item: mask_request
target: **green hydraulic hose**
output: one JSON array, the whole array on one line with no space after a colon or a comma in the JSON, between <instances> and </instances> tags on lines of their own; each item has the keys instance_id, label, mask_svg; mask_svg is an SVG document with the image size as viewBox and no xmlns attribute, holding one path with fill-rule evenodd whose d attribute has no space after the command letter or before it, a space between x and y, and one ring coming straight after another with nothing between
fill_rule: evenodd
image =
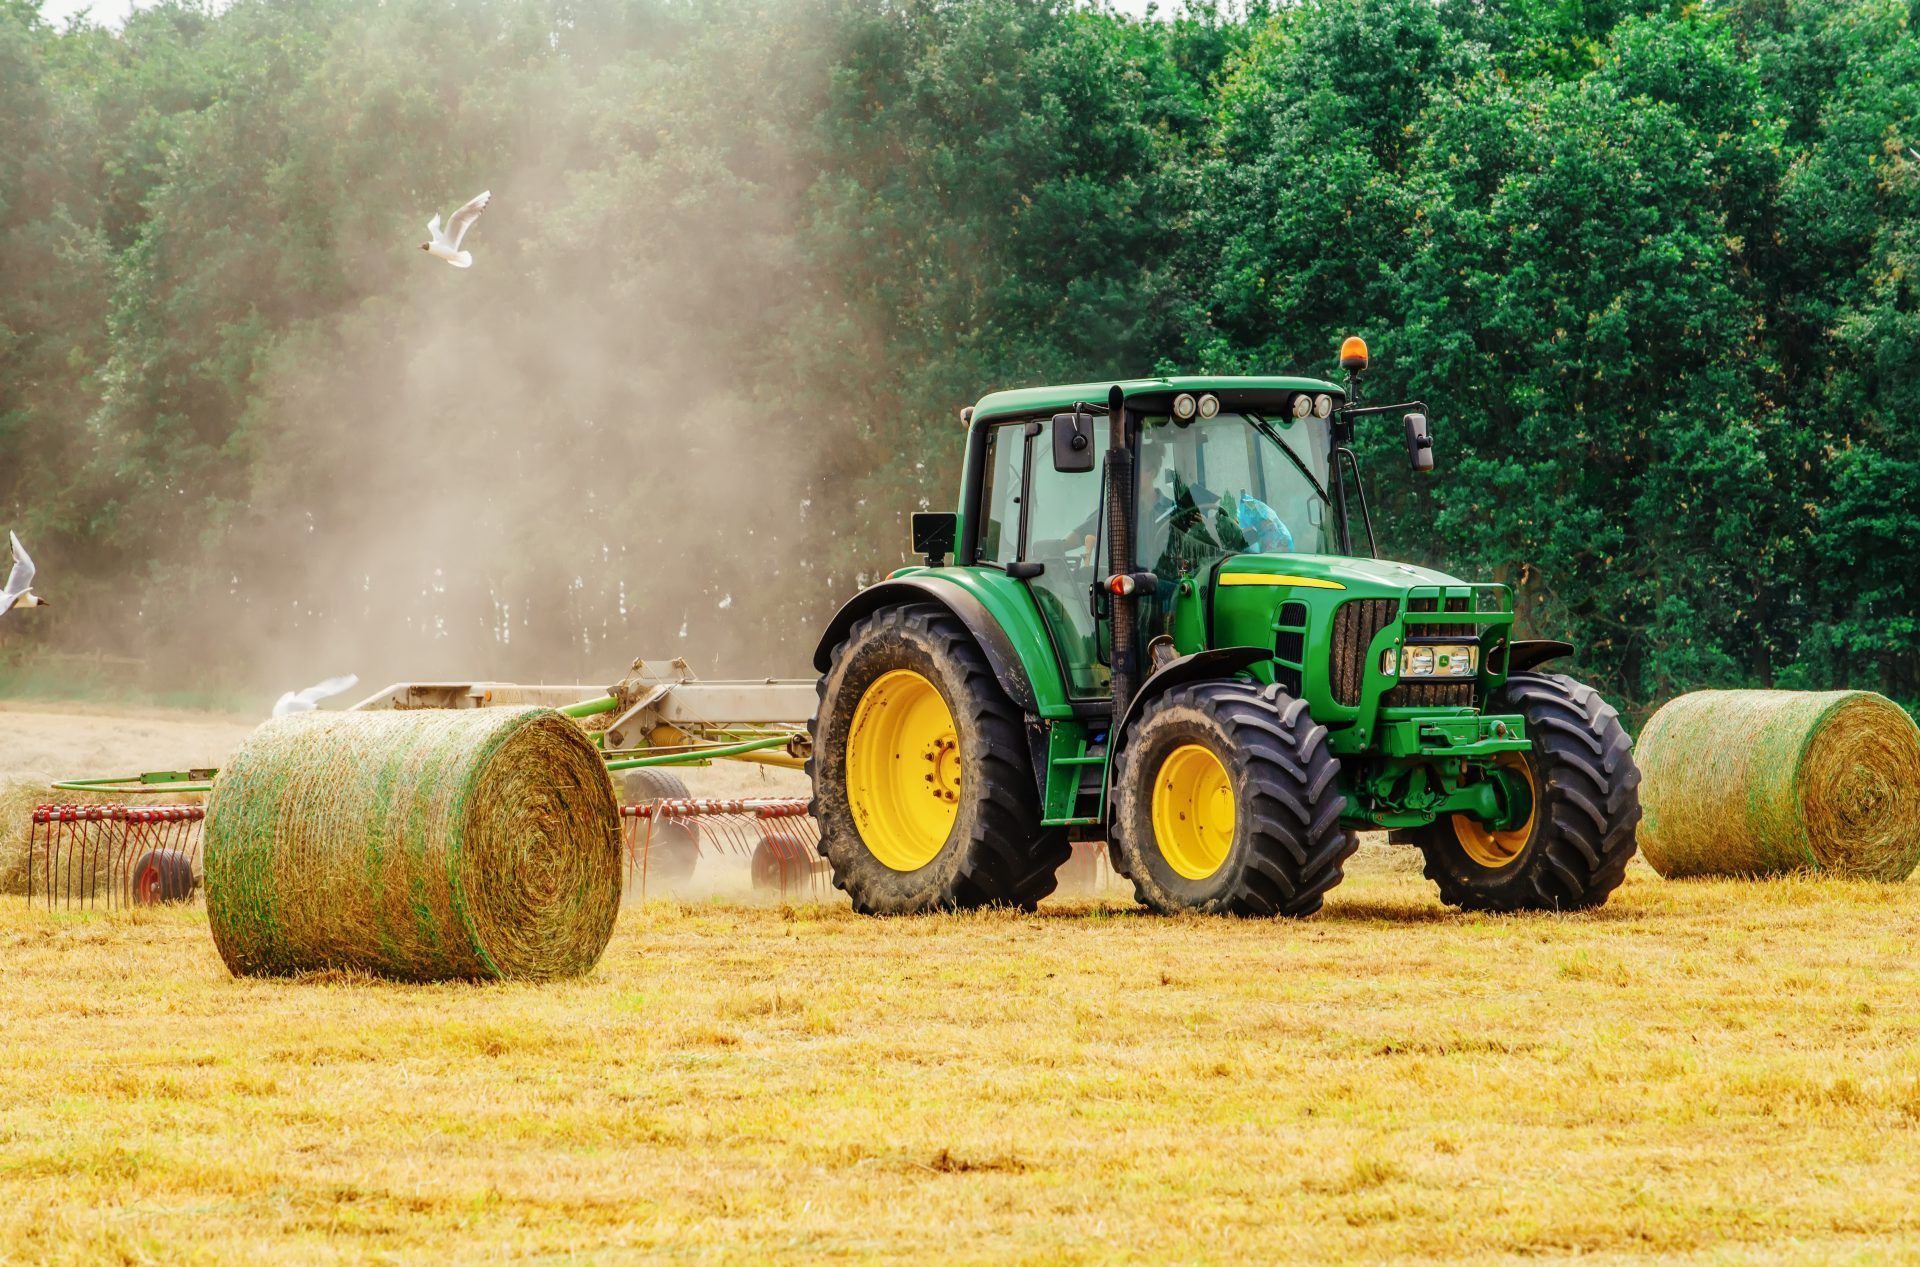
<instances>
[{"instance_id":1,"label":"green hydraulic hose","mask_svg":"<svg viewBox=\"0 0 1920 1267\"><path fill-rule=\"evenodd\" d=\"M153 772L115 778L82 779L57 781L50 784L53 789L79 791L110 791L130 793L171 793L204 792L211 790L211 782L193 780L210 778L214 771L197 770L189 772Z\"/></svg>"},{"instance_id":2,"label":"green hydraulic hose","mask_svg":"<svg viewBox=\"0 0 1920 1267\"><path fill-rule=\"evenodd\" d=\"M790 737L781 736L734 744L712 745L658 756L633 758L607 762L608 771L620 771L629 769L694 763L786 746L791 741Z\"/></svg>"},{"instance_id":3,"label":"green hydraulic hose","mask_svg":"<svg viewBox=\"0 0 1920 1267\"><path fill-rule=\"evenodd\" d=\"M211 782L190 782L191 775L203 775L207 772L156 772L122 777L56 781L51 785L54 789L77 791L111 791L124 793L207 792L211 790ZM790 736L777 736L739 743L711 745L656 756L631 758L607 762L609 772L656 766L691 764L786 746L790 741Z\"/></svg>"}]
</instances>

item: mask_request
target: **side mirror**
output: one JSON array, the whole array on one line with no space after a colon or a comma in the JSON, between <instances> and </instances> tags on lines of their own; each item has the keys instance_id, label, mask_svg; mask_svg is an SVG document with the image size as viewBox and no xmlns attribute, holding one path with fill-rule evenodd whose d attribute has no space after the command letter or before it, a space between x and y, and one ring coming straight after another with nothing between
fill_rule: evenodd
<instances>
[{"instance_id":1,"label":"side mirror","mask_svg":"<svg viewBox=\"0 0 1920 1267\"><path fill-rule=\"evenodd\" d=\"M922 555L930 568L944 565L945 556L953 550L957 531L957 514L953 512L914 512L911 516L913 552Z\"/></svg>"},{"instance_id":2,"label":"side mirror","mask_svg":"<svg viewBox=\"0 0 1920 1267\"><path fill-rule=\"evenodd\" d=\"M1428 430L1428 418L1422 413L1409 413L1404 416L1406 431L1406 441L1412 468L1416 473L1431 473L1435 465L1433 443Z\"/></svg>"},{"instance_id":3,"label":"side mirror","mask_svg":"<svg viewBox=\"0 0 1920 1267\"><path fill-rule=\"evenodd\" d=\"M1095 467L1093 434L1094 418L1091 414L1075 412L1055 415L1052 420L1053 460L1055 471L1062 473L1080 473L1092 471Z\"/></svg>"}]
</instances>

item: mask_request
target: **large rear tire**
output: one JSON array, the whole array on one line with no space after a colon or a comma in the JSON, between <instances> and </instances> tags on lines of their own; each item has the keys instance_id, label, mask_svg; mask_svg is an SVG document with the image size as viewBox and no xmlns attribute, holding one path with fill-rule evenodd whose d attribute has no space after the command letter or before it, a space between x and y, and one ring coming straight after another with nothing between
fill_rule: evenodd
<instances>
[{"instance_id":1,"label":"large rear tire","mask_svg":"<svg viewBox=\"0 0 1920 1267\"><path fill-rule=\"evenodd\" d=\"M892 914L999 905L1030 909L1055 888L1055 872L1070 852L1062 830L1045 828L1020 709L1009 699L964 624L939 606L912 604L882 610L854 624L822 681L809 763L822 854L831 864L835 885L848 893L857 912Z\"/></svg>"},{"instance_id":2,"label":"large rear tire","mask_svg":"<svg viewBox=\"0 0 1920 1267\"><path fill-rule=\"evenodd\" d=\"M1149 703L1121 752L1113 781L1115 854L1142 903L1161 912L1190 911L1248 916L1309 916L1321 908L1325 893L1338 884L1358 839L1339 822L1347 800L1337 789L1338 762L1328 746L1325 728L1313 722L1305 702L1289 696L1277 685L1263 688L1237 681L1211 681L1175 688Z\"/></svg>"},{"instance_id":3,"label":"large rear tire","mask_svg":"<svg viewBox=\"0 0 1920 1267\"><path fill-rule=\"evenodd\" d=\"M1640 774L1632 759L1631 742L1614 710L1596 691L1562 674L1515 672L1489 702L1489 712L1522 714L1532 746L1516 764L1530 785L1534 807L1526 822L1507 830L1494 830L1464 815L1453 815L1409 833L1425 854L1425 874L1437 884L1443 901L1463 909L1505 912L1528 910L1577 910L1600 906L1621 882L1635 850Z\"/></svg>"}]
</instances>

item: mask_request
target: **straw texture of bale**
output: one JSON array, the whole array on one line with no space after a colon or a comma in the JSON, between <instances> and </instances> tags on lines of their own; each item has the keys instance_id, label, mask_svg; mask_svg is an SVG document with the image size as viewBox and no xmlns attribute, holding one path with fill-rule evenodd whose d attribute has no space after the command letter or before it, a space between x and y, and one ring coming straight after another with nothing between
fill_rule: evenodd
<instances>
[{"instance_id":1,"label":"straw texture of bale","mask_svg":"<svg viewBox=\"0 0 1920 1267\"><path fill-rule=\"evenodd\" d=\"M1703 691L1677 697L1648 720L1634 753L1642 772L1639 847L1647 860L1662 876L1756 876L1807 870L1881 881L1904 880L1920 860L1920 731L1900 706L1873 692Z\"/></svg>"},{"instance_id":2,"label":"straw texture of bale","mask_svg":"<svg viewBox=\"0 0 1920 1267\"><path fill-rule=\"evenodd\" d=\"M620 901L621 847L617 802L602 759L577 726L550 709L505 709L305 714L276 719L259 728L222 769L211 794L205 832L205 889L212 931L222 957L235 975L282 975L329 968L353 968L399 979L549 979L582 974L596 962L611 936Z\"/></svg>"}]
</instances>

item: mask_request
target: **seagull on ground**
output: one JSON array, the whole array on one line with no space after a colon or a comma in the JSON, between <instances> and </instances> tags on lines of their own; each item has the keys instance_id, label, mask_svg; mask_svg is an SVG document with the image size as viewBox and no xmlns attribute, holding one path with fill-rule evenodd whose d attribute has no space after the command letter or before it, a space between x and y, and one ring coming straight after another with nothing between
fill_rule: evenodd
<instances>
[{"instance_id":1,"label":"seagull on ground","mask_svg":"<svg viewBox=\"0 0 1920 1267\"><path fill-rule=\"evenodd\" d=\"M15 534L9 533L14 560L11 572L4 589L0 591L0 615L17 607L49 606L48 602L33 593L31 588L35 575L35 565Z\"/></svg>"},{"instance_id":2,"label":"seagull on ground","mask_svg":"<svg viewBox=\"0 0 1920 1267\"><path fill-rule=\"evenodd\" d=\"M272 716L279 717L291 714L315 710L319 702L347 691L358 683L357 675L350 674L329 679L300 691L290 691L283 694L273 708Z\"/></svg>"},{"instance_id":3,"label":"seagull on ground","mask_svg":"<svg viewBox=\"0 0 1920 1267\"><path fill-rule=\"evenodd\" d=\"M464 269L472 266L472 253L461 249L461 243L467 231L490 203L491 191L483 191L453 213L444 232L437 211L428 225L430 240L421 244L421 249L455 267Z\"/></svg>"}]
</instances>

